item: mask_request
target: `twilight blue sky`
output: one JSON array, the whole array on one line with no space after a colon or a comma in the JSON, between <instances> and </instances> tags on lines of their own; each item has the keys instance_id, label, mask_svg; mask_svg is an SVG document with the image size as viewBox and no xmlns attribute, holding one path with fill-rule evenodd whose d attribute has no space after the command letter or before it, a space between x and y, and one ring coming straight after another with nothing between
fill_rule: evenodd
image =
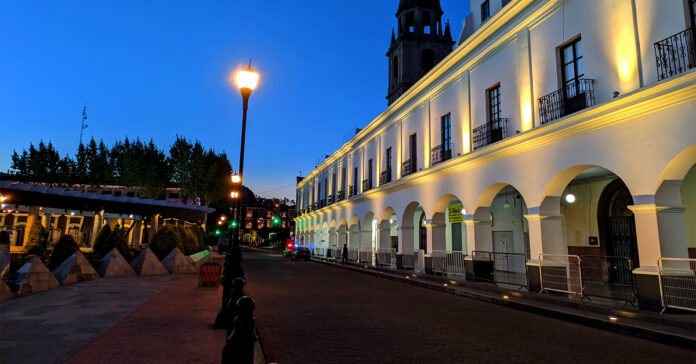
<instances>
[{"instance_id":1,"label":"twilight blue sky","mask_svg":"<svg viewBox=\"0 0 696 364\"><path fill-rule=\"evenodd\" d=\"M168 150L177 134L199 140L207 147L226 152L237 169L241 120L241 96L227 81L228 75L253 57L253 65L261 74L261 84L250 100L244 180L258 195L294 198L295 175L308 173L321 160L349 139L352 128L364 126L386 108L387 74L388 64L386 54L399 0L273 0L261 1L217 0L117 0L83 1L73 0L1 0L0 5L0 171L8 170L12 151L27 148L30 142L52 141L61 154L74 154L79 143L81 108L87 102L89 120L84 139L102 139L109 145L123 137L153 139L161 149ZM457 37L469 7L469 0L441 0L446 19L451 21L453 36Z\"/></svg>"}]
</instances>

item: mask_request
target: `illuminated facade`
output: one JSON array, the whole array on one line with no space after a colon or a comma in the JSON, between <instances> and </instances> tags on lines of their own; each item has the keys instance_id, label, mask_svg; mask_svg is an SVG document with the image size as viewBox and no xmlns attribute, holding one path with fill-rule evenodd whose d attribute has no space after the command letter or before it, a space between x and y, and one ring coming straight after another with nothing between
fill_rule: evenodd
<instances>
[{"instance_id":1,"label":"illuminated facade","mask_svg":"<svg viewBox=\"0 0 696 364\"><path fill-rule=\"evenodd\" d=\"M629 259L643 299L641 306L651 308L659 257L685 258L696 254L696 55L693 42L694 0L471 0L471 10L454 50L357 134L297 184L296 238L304 245L315 247L353 247L377 250L395 248L400 255L422 250L426 258L435 251L461 251L471 257L476 250L524 254L530 273L538 266L541 254L592 256L620 256Z\"/></svg>"}]
</instances>

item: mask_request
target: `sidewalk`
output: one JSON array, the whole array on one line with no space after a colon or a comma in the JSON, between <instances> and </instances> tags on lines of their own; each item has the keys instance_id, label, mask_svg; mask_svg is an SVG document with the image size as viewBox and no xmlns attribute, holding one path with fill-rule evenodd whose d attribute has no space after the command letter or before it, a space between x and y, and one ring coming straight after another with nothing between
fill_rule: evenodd
<instances>
[{"instance_id":1,"label":"sidewalk","mask_svg":"<svg viewBox=\"0 0 696 364\"><path fill-rule=\"evenodd\" d=\"M119 322L74 355L66 363L190 363L219 363L225 342L224 330L213 330L212 326L221 301L222 287L212 288L198 288L198 275L181 275L176 282Z\"/></svg>"},{"instance_id":2,"label":"sidewalk","mask_svg":"<svg viewBox=\"0 0 696 364\"><path fill-rule=\"evenodd\" d=\"M350 270L435 290L492 303L551 317L634 336L641 337L671 345L696 350L696 314L686 313L666 313L662 315L652 312L617 308L589 302L580 302L579 299L571 300L562 295L550 295L527 292L484 283L452 280L446 277L422 274L416 274L412 271L396 270L352 264L343 265L336 262L314 258L313 262Z\"/></svg>"}]
</instances>

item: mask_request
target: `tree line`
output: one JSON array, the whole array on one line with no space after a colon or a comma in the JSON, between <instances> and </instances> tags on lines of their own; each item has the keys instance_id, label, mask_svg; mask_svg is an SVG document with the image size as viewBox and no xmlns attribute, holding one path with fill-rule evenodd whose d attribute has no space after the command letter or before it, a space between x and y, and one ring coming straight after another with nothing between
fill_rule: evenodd
<instances>
[{"instance_id":1,"label":"tree line","mask_svg":"<svg viewBox=\"0 0 696 364\"><path fill-rule=\"evenodd\" d=\"M51 142L45 143L41 140L37 147L31 142L28 150L24 149L20 153L13 151L11 167L12 172L19 180L66 185L84 184L97 187L111 185L140 188L140 196L146 198L164 198L167 187L177 187L181 189L181 200L200 198L201 205L225 205L231 186L232 167L225 153L217 153L211 149L206 150L198 140L193 142L179 135L169 149L168 155L157 147L152 140L146 143L137 138L131 141L127 136L123 141L116 141L110 149L103 141L96 142L93 137L87 145L80 144L74 158L67 154L62 158Z\"/></svg>"}]
</instances>

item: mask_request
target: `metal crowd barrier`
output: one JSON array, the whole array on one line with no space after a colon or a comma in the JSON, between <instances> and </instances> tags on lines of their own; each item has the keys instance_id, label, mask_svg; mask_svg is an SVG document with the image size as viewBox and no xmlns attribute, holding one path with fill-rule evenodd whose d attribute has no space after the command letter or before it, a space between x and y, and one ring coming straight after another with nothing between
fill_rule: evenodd
<instances>
[{"instance_id":1,"label":"metal crowd barrier","mask_svg":"<svg viewBox=\"0 0 696 364\"><path fill-rule=\"evenodd\" d=\"M381 266L388 266L391 268L396 268L396 250L392 248L380 248L377 253L377 264Z\"/></svg>"},{"instance_id":2,"label":"metal crowd barrier","mask_svg":"<svg viewBox=\"0 0 696 364\"><path fill-rule=\"evenodd\" d=\"M417 260L418 260L418 253L417 251L413 252L414 251L410 252L406 252L402 253L402 267L406 269L415 269Z\"/></svg>"},{"instance_id":3,"label":"metal crowd barrier","mask_svg":"<svg viewBox=\"0 0 696 364\"><path fill-rule=\"evenodd\" d=\"M358 249L354 247L350 248L348 248L348 256L347 260L350 262L358 262Z\"/></svg>"},{"instance_id":4,"label":"metal crowd barrier","mask_svg":"<svg viewBox=\"0 0 696 364\"><path fill-rule=\"evenodd\" d=\"M341 260L342 258L341 253L342 255L342 248L329 248L327 258L334 260Z\"/></svg>"},{"instance_id":5,"label":"metal crowd barrier","mask_svg":"<svg viewBox=\"0 0 696 364\"><path fill-rule=\"evenodd\" d=\"M358 252L358 263L373 265L374 263L374 250L371 248L361 248Z\"/></svg>"},{"instance_id":6,"label":"metal crowd barrier","mask_svg":"<svg viewBox=\"0 0 696 364\"><path fill-rule=\"evenodd\" d=\"M447 251L439 250L432 252L432 268L434 273L439 273L446 276L466 276L465 260L467 253L459 251Z\"/></svg>"},{"instance_id":7,"label":"metal crowd barrier","mask_svg":"<svg viewBox=\"0 0 696 364\"><path fill-rule=\"evenodd\" d=\"M580 257L576 255L544 254L540 254L540 266L541 292L553 291L583 296L582 270Z\"/></svg>"},{"instance_id":8,"label":"metal crowd barrier","mask_svg":"<svg viewBox=\"0 0 696 364\"><path fill-rule=\"evenodd\" d=\"M636 293L632 262L629 258L618 256L601 256L581 255L582 277L584 298L596 297L621 300L635 307Z\"/></svg>"},{"instance_id":9,"label":"metal crowd barrier","mask_svg":"<svg viewBox=\"0 0 696 364\"><path fill-rule=\"evenodd\" d=\"M494 276L493 257L491 252L487 251L474 250L472 253L473 266L474 280L479 281L494 282Z\"/></svg>"},{"instance_id":10,"label":"metal crowd barrier","mask_svg":"<svg viewBox=\"0 0 696 364\"><path fill-rule=\"evenodd\" d=\"M678 258L658 258L658 270L660 286L662 306L662 313L667 307L692 311L696 311L696 259Z\"/></svg>"},{"instance_id":11,"label":"metal crowd barrier","mask_svg":"<svg viewBox=\"0 0 696 364\"><path fill-rule=\"evenodd\" d=\"M431 252L432 262L432 269L434 273L439 273L443 275L447 275L446 263L447 251L441 250L435 250Z\"/></svg>"},{"instance_id":12,"label":"metal crowd barrier","mask_svg":"<svg viewBox=\"0 0 696 364\"><path fill-rule=\"evenodd\" d=\"M468 255L464 252L460 251L452 251L447 253L445 263L448 276L465 276L466 274L465 259Z\"/></svg>"},{"instance_id":13,"label":"metal crowd barrier","mask_svg":"<svg viewBox=\"0 0 696 364\"><path fill-rule=\"evenodd\" d=\"M494 270L493 274L494 282L497 283L513 285L523 287L528 287L526 259L526 255L519 253L496 252L492 252Z\"/></svg>"},{"instance_id":14,"label":"metal crowd barrier","mask_svg":"<svg viewBox=\"0 0 696 364\"><path fill-rule=\"evenodd\" d=\"M319 248L314 248L312 251L312 255L316 257L326 258L326 248L321 247Z\"/></svg>"}]
</instances>

